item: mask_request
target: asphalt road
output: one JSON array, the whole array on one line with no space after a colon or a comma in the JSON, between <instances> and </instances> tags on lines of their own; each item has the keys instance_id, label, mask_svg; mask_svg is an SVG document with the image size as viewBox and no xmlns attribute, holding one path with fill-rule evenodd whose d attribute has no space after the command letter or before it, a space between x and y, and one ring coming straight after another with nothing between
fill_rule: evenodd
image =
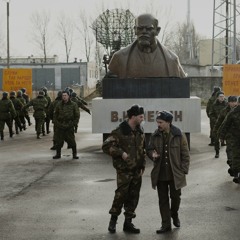
<instances>
[{"instance_id":1,"label":"asphalt road","mask_svg":"<svg viewBox=\"0 0 240 240\"><path fill-rule=\"evenodd\" d=\"M91 116L82 111L78 131L76 135L78 148L79 160L72 160L71 151L64 146L62 159L56 160L51 159L55 152L50 150L52 143L52 133L37 141L33 125L19 135L15 135L12 139L6 136L5 141L0 141L0 179L1 183L0 200L0 240L108 240L112 239L151 240L166 239L177 240L240 240L240 186L234 183L227 173L225 146L221 149L220 158L215 160L213 147L209 147L209 128L205 110L202 110L202 133L191 134L191 164L189 174L187 178L188 186L182 189L182 201L180 211L181 229L173 228L172 233L157 236L156 231L160 226L161 221L159 213L157 194L155 190L151 189L150 174L153 164L148 160L144 176L139 205L136 212L137 216L133 223L141 229L141 233L136 235L126 234L122 231L124 217L121 215L118 222L116 235L108 233L107 228L110 216L108 212L112 202L116 185L115 174L110 157L101 152L102 134L91 134Z\"/></svg>"}]
</instances>

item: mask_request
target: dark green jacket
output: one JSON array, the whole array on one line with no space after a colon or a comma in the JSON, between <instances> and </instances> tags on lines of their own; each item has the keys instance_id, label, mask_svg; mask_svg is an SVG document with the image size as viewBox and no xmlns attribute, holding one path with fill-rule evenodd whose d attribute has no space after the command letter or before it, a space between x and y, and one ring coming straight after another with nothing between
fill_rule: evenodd
<instances>
[{"instance_id":1,"label":"dark green jacket","mask_svg":"<svg viewBox=\"0 0 240 240\"><path fill-rule=\"evenodd\" d=\"M33 116L35 117L33 118L44 118L46 117L46 113L45 110L48 103L45 97L43 96L37 96L37 97L31 100L23 107L23 109L27 109L28 107L33 106L34 112Z\"/></svg>"},{"instance_id":2,"label":"dark green jacket","mask_svg":"<svg viewBox=\"0 0 240 240\"><path fill-rule=\"evenodd\" d=\"M53 120L54 112L56 107L59 102L61 102L62 98L61 97L57 97L54 101L52 101L48 109L48 115L51 120Z\"/></svg>"},{"instance_id":3,"label":"dark green jacket","mask_svg":"<svg viewBox=\"0 0 240 240\"><path fill-rule=\"evenodd\" d=\"M240 137L240 105L239 105L231 111L229 113L226 118L225 118L220 131L219 135L220 139L225 139L226 135L229 134L230 134L233 140L238 141L239 141Z\"/></svg>"},{"instance_id":4,"label":"dark green jacket","mask_svg":"<svg viewBox=\"0 0 240 240\"><path fill-rule=\"evenodd\" d=\"M126 120L120 124L118 128L112 131L110 135L104 142L102 146L103 152L111 156L113 160L113 165L116 170L120 172L129 172L137 170L144 169L146 164L145 157L145 138L143 130L139 125L134 132ZM125 151L129 156L127 160L122 159L122 155Z\"/></svg>"},{"instance_id":5,"label":"dark green jacket","mask_svg":"<svg viewBox=\"0 0 240 240\"><path fill-rule=\"evenodd\" d=\"M220 115L221 110L222 110L227 106L227 102L225 101L221 102L217 99L212 106L211 111L210 109L209 115L211 119L214 123L215 124L217 120L219 115Z\"/></svg>"},{"instance_id":6,"label":"dark green jacket","mask_svg":"<svg viewBox=\"0 0 240 240\"><path fill-rule=\"evenodd\" d=\"M12 102L16 111L18 112L21 111L24 105L23 104L19 99L14 96L11 96L10 99Z\"/></svg>"},{"instance_id":7,"label":"dark green jacket","mask_svg":"<svg viewBox=\"0 0 240 240\"><path fill-rule=\"evenodd\" d=\"M12 101L7 98L2 98L4 99L0 100L0 120L8 120L12 118L15 118L17 116L16 111L12 102Z\"/></svg>"},{"instance_id":8,"label":"dark green jacket","mask_svg":"<svg viewBox=\"0 0 240 240\"><path fill-rule=\"evenodd\" d=\"M79 108L78 108L77 104L70 100L66 103L63 102L65 101L62 101L57 104L55 109L53 118L55 126L58 128L63 129L67 129L72 128L78 125L79 120L80 116Z\"/></svg>"}]
</instances>

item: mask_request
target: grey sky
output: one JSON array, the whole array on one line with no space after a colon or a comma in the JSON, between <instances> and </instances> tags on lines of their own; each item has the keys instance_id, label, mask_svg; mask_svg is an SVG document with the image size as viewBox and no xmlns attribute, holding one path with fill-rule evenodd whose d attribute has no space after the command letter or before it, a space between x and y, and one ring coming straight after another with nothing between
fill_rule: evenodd
<instances>
[{"instance_id":1,"label":"grey sky","mask_svg":"<svg viewBox=\"0 0 240 240\"><path fill-rule=\"evenodd\" d=\"M172 22L182 22L186 20L187 12L187 0L118 0L120 1L112 0L40 0L10 0L10 56L20 56L39 55L39 51L33 43L31 33L31 25L30 16L35 12L45 10L51 15L52 25L54 25L60 13L63 13L67 16L71 16L75 19L79 18L80 11L83 10L94 19L101 13L102 5L104 5L106 9L112 9L117 7L128 8L136 15L145 12L150 9L156 9L153 11L161 11L158 9L171 9ZM191 0L191 19L194 23L197 31L199 34L212 38L213 0ZM5 0L0 0L0 35L6 40L6 4ZM52 36L52 45L50 55L58 55L60 59L64 59L64 55L63 46L56 40ZM77 34L76 37L76 41L74 45L70 59L73 60L75 57L84 59L83 53L79 41ZM0 51L0 55L6 56L6 51ZM53 36L56 35L53 29L52 31ZM5 44L0 47L4 48Z\"/></svg>"}]
</instances>

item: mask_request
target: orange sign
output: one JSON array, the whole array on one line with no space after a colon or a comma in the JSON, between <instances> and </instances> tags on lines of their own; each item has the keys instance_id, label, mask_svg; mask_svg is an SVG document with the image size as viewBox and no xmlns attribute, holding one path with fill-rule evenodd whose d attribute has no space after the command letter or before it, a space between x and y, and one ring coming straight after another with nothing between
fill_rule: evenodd
<instances>
[{"instance_id":1,"label":"orange sign","mask_svg":"<svg viewBox=\"0 0 240 240\"><path fill-rule=\"evenodd\" d=\"M31 98L32 94L32 69L3 69L3 83L2 87L4 91L8 91L9 92L13 91L17 91L21 89L22 88L26 88L27 95L28 94Z\"/></svg>"},{"instance_id":2,"label":"orange sign","mask_svg":"<svg viewBox=\"0 0 240 240\"><path fill-rule=\"evenodd\" d=\"M230 95L239 96L240 94L240 64L227 64L223 66L223 90L226 96L232 96Z\"/></svg>"}]
</instances>

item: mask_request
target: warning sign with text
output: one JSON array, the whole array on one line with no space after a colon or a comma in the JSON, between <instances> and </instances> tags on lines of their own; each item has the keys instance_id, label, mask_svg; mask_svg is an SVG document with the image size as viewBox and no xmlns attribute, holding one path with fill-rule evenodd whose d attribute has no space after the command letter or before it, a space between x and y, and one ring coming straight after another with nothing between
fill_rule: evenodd
<instances>
[{"instance_id":1,"label":"warning sign with text","mask_svg":"<svg viewBox=\"0 0 240 240\"><path fill-rule=\"evenodd\" d=\"M27 92L27 93L31 98L32 92L32 69L3 69L3 90L9 92L13 91L17 91L21 89L22 88L26 88Z\"/></svg>"},{"instance_id":2,"label":"warning sign with text","mask_svg":"<svg viewBox=\"0 0 240 240\"><path fill-rule=\"evenodd\" d=\"M232 95L239 96L240 94L240 64L225 64L223 68L223 90L226 96L230 96Z\"/></svg>"}]
</instances>

